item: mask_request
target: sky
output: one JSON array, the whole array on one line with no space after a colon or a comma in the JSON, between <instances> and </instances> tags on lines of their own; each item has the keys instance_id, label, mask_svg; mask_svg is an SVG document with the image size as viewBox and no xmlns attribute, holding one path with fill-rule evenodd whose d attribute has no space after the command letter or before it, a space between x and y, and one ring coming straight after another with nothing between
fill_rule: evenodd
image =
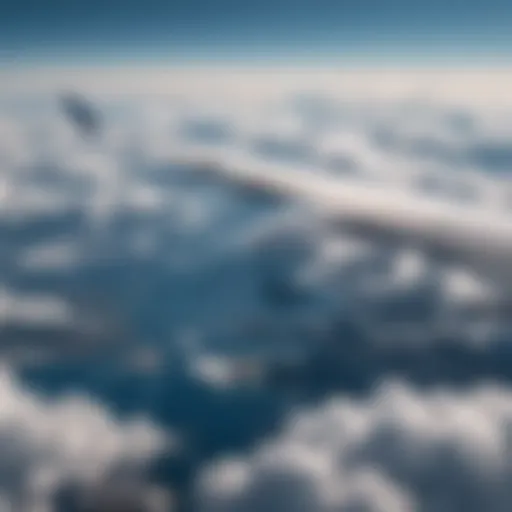
<instances>
[{"instance_id":1,"label":"sky","mask_svg":"<svg viewBox=\"0 0 512 512\"><path fill-rule=\"evenodd\" d=\"M509 29L512 21L512 5L505 0L458 0L421 2L401 0L315 0L264 0L257 2L226 0L177 0L173 1L155 0L64 1L8 0L0 5L0 54L6 64L65 63L157 62L164 63L179 61L265 61L291 62L346 61L365 63L386 62L416 64L419 58L422 62L465 62L497 60L506 61L512 52L512 36Z\"/></svg>"}]
</instances>

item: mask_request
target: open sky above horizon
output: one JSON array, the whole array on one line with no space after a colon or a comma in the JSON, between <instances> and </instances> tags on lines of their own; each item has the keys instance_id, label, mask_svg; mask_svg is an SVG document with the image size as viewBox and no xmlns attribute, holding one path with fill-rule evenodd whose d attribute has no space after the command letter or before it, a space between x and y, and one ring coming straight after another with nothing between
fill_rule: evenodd
<instances>
[{"instance_id":1,"label":"open sky above horizon","mask_svg":"<svg viewBox=\"0 0 512 512\"><path fill-rule=\"evenodd\" d=\"M0 5L0 57L4 67L42 65L137 63L171 64L179 62L306 63L396 64L400 65L443 64L484 64L492 62L507 63L512 55L512 4L504 0L437 0L419 2L400 0L379 1L375 0L265 0L248 2L229 0L153 0L65 1L7 0Z\"/></svg>"}]
</instances>

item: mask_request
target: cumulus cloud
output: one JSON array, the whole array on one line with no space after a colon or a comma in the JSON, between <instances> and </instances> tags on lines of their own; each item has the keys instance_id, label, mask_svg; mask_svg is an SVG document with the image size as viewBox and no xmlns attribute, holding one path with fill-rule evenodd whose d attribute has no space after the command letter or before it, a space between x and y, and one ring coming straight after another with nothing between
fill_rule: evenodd
<instances>
[{"instance_id":1,"label":"cumulus cloud","mask_svg":"<svg viewBox=\"0 0 512 512\"><path fill-rule=\"evenodd\" d=\"M500 278L508 264L511 185L502 174L509 159L505 141L511 129L505 115L482 106L460 106L459 94L481 78L462 78L464 86L444 95L445 78L440 77L437 96L421 101L413 97L422 78L348 77L340 81L324 73L300 74L243 74L230 78L204 73L189 78L125 80L142 88L133 96L116 77L109 90L107 76L89 76L79 84L102 115L102 134L95 140L80 138L59 110L55 86L28 103L24 97L2 112L0 154L0 241L4 249L0 265L8 279L2 295L2 319L6 326L33 327L32 340L59 339L59 329L95 327L81 297L85 297L125 326L105 338L151 340L162 354L182 328L193 326L205 336L205 353L188 354L190 371L204 382L229 387L246 379L274 382L282 376L267 360L303 361L295 374L307 389L330 371L324 371L328 361L338 386L348 386L349 365L364 376L366 387L386 374L401 371L414 380L457 379L462 373L468 379L496 373L511 379L504 355L509 322L506 314L493 314L511 283ZM359 225L337 225L329 218L295 203L299 192L321 191L320 207L326 195L341 212L355 197L363 201L364 212L397 222L405 230L426 226L424 219L438 219L450 242L456 239L478 253L507 251L498 268L485 259L476 267L424 248L422 237L405 237L405 248L391 236L381 236ZM251 168L258 184L276 179L291 193L289 199L275 199L250 187L237 186L236 168ZM226 170L227 180L196 171L217 168ZM79 337L69 335L65 344L81 342ZM164 84L160 95L153 94L150 88ZM499 278L493 282L484 279L488 272ZM448 350L451 367L442 365ZM19 347L27 340L16 332ZM317 91L312 95L296 95L306 90ZM472 89L475 101L483 96Z\"/></svg>"},{"instance_id":2,"label":"cumulus cloud","mask_svg":"<svg viewBox=\"0 0 512 512\"><path fill-rule=\"evenodd\" d=\"M436 511L441 510L506 511L510 500L510 427L512 420L512 396L507 389L489 385L462 392L438 389L425 392L416 391L403 384L393 382L384 384L364 399L337 398L313 409L292 414L280 434L265 442L250 455L237 459L226 459L212 465L202 474L198 484L198 510L219 512L240 510L335 511Z\"/></svg>"},{"instance_id":3,"label":"cumulus cloud","mask_svg":"<svg viewBox=\"0 0 512 512\"><path fill-rule=\"evenodd\" d=\"M0 377L0 445L2 453L0 464L0 496L13 510L36 511L54 511L54 499L61 488L71 485L86 495L93 496L109 479L128 478L141 482L147 464L170 446L169 440L162 431L143 419L123 423L116 419L98 403L86 397L70 395L59 399L45 399L34 394L22 387L11 373L3 367ZM141 486L141 496L146 491Z\"/></svg>"},{"instance_id":4,"label":"cumulus cloud","mask_svg":"<svg viewBox=\"0 0 512 512\"><path fill-rule=\"evenodd\" d=\"M18 265L28 272L32 271L65 272L78 266L83 255L80 254L80 246L72 240L63 239L54 241L38 243L31 247L27 247L19 256Z\"/></svg>"},{"instance_id":5,"label":"cumulus cloud","mask_svg":"<svg viewBox=\"0 0 512 512\"><path fill-rule=\"evenodd\" d=\"M64 327L69 326L73 320L73 312L69 304L57 297L48 295L33 295L13 293L7 289L0 289L0 319L4 327L14 324L17 325L27 325L43 327L50 325Z\"/></svg>"},{"instance_id":6,"label":"cumulus cloud","mask_svg":"<svg viewBox=\"0 0 512 512\"><path fill-rule=\"evenodd\" d=\"M508 213L489 214L506 206L505 180L488 174L483 163L451 162L448 168L445 153L462 153L472 144L495 139L492 111L456 108L450 104L384 98L379 100L336 98L328 88L302 100L275 82L275 93L233 98L236 110L225 99L216 103L217 92L205 95L186 85L179 91L180 101L171 95L93 96L102 112L103 132L98 141L85 141L65 125L55 97L43 99L49 106L40 117L9 113L16 121L16 146L33 157L18 166L10 155L3 170L7 201L2 201L1 228L9 247L6 268L10 274L9 295L61 296L79 319L83 303L76 305L73 298L105 296L102 305L115 305L117 317L126 322L126 331L150 324L159 326L154 335L162 343L180 329L194 324L207 334L209 350L220 344L232 347L237 339L245 340L246 349L264 347L269 357L295 345L318 347L319 331L336 337L336 318L348 316L364 335L368 354L373 346L387 347L393 355L397 345L437 345L442 337L483 338L482 347L495 347L486 341L502 335L494 324L506 322L506 318L483 318L493 328L476 328L469 314L486 315L502 299L496 285L507 288L507 282L490 283L480 276L488 271L501 277L499 268L484 261L476 270L457 261L444 265L427 253L421 239L414 239L411 248L356 226L351 235L341 234L351 226L333 226L332 220L301 206L290 208L296 197L274 201L250 187L236 187L236 168L253 168L256 182L278 178L284 189L325 192L340 211L356 196L363 201L364 212L374 215L376 209L404 229L425 227L424 219L450 218L449 238L461 238L461 244L481 253L490 234L503 235L496 252L508 243ZM222 181L194 171L189 164L203 154L205 169L224 166L229 179ZM222 354L207 369L217 376L228 373ZM462 207L454 207L455 197L462 196L470 190ZM330 166L358 170L345 176ZM44 311L38 315L50 323L53 313ZM425 200L434 188L438 202ZM385 372L389 361L383 359L378 372ZM11 324L17 316L11 304ZM477 225L482 241L473 235ZM343 193L335 195L335 184Z\"/></svg>"},{"instance_id":7,"label":"cumulus cloud","mask_svg":"<svg viewBox=\"0 0 512 512\"><path fill-rule=\"evenodd\" d=\"M444 383L467 385L489 377L512 381L509 312L510 280L501 279L510 264L510 209L512 194L508 178L510 121L504 103L511 79L486 72L434 77L373 73L273 72L153 74L149 73L68 74L62 84L41 72L31 91L0 110L0 267L3 282L0 292L1 344L62 355L57 365L66 381L66 362L74 347L105 347L114 340L125 345L99 369L86 359L71 379L88 386L106 367L109 378L91 385L97 393L140 407L171 424L182 413L200 452L247 444L268 428L268 412L334 392L367 391L396 373L423 386ZM280 434L250 456L222 463L205 472L199 498L200 510L377 511L504 510L507 499L509 392L490 387L462 393L415 391L397 384L381 388L363 400L339 400L293 417ZM139 498L159 512L165 507L160 489L118 470L130 458L137 466L161 448L161 434L153 427L119 423L92 399L77 398L47 402L22 389L8 374L0 382L0 443L7 438L5 465L0 461L0 500L10 504L21 496L47 508L56 491L61 510L129 510ZM394 221L406 234L419 229L421 236L395 237L393 230L380 236L363 224L342 224L297 199L311 192L343 213L355 198L363 202L359 213ZM101 137L81 137L59 109L57 91L76 89L101 113ZM423 243L429 236L426 219L440 221L433 230L485 257L477 263ZM258 186L277 179L287 199L241 183L236 171L248 168ZM183 412L183 388L198 398ZM248 421L244 401L250 394L256 412ZM419 100L417 93L427 81L436 90ZM207 411L220 411L211 429ZM488 108L491 100L499 100L499 109ZM501 266L488 263L492 252ZM229 431L220 442L211 437Z\"/></svg>"}]
</instances>

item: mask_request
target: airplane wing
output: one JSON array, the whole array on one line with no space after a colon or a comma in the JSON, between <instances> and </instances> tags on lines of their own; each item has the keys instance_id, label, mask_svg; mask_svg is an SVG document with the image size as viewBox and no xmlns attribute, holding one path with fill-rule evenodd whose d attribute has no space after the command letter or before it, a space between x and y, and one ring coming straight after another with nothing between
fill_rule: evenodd
<instances>
[{"instance_id":1,"label":"airplane wing","mask_svg":"<svg viewBox=\"0 0 512 512\"><path fill-rule=\"evenodd\" d=\"M512 296L512 215L471 204L465 205L430 198L412 191L401 190L380 184L365 183L360 180L340 179L317 172L276 167L261 161L197 152L181 155L180 162L210 175L229 184L240 186L249 191L303 201L313 206L341 229L366 237L383 241L402 243L416 247L429 254L466 265L482 276L493 281L506 296Z\"/></svg>"},{"instance_id":2,"label":"airplane wing","mask_svg":"<svg viewBox=\"0 0 512 512\"><path fill-rule=\"evenodd\" d=\"M466 265L494 283L512 301L512 215L474 204L462 205L425 197L421 194L356 179L338 178L327 175L319 169L304 170L292 169L285 166L274 166L261 160L221 150L193 147L177 149L173 157L173 162L203 172L230 185L242 186L248 192L288 198L305 202L313 206L341 229L379 241L411 245L438 258L446 259ZM98 115L84 99L72 94L64 97L63 106L69 118L85 132L97 132L100 124Z\"/></svg>"}]
</instances>

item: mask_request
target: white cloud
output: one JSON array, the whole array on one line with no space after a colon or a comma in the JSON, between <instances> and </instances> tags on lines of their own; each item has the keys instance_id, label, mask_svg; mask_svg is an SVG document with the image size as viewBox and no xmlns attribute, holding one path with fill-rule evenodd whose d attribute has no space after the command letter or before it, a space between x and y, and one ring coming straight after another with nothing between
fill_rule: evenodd
<instances>
[{"instance_id":1,"label":"white cloud","mask_svg":"<svg viewBox=\"0 0 512 512\"><path fill-rule=\"evenodd\" d=\"M27 512L53 511L52 502L55 492L67 484L78 485L84 492L93 493L109 478L114 477L118 468L129 468L133 477L142 478L145 466L149 461L170 446L165 434L148 422L142 419L121 423L99 404L88 398L75 396L49 400L39 397L24 389L6 369L2 369L0 376L0 448L2 455L0 462L0 495L4 501Z\"/></svg>"},{"instance_id":2,"label":"white cloud","mask_svg":"<svg viewBox=\"0 0 512 512\"><path fill-rule=\"evenodd\" d=\"M13 177L12 181L8 179L4 182L5 192L2 193L4 200L0 207L0 216L3 220L13 224L36 220L43 218L49 218L57 216L65 216L77 208L72 197L65 197L57 191L53 191L34 186L17 183Z\"/></svg>"},{"instance_id":3,"label":"white cloud","mask_svg":"<svg viewBox=\"0 0 512 512\"><path fill-rule=\"evenodd\" d=\"M485 386L462 392L439 390L419 392L397 383L384 384L364 400L338 398L316 408L291 415L281 433L264 443L250 455L238 460L225 460L206 469L198 484L198 510L202 512L248 510L252 512L285 510L289 512L312 510L320 512L349 512L363 510L368 512L393 511L399 512L453 510L501 512L507 510L512 476L509 460L512 447L509 433L512 423L512 396L509 390L491 386Z\"/></svg>"},{"instance_id":4,"label":"white cloud","mask_svg":"<svg viewBox=\"0 0 512 512\"><path fill-rule=\"evenodd\" d=\"M6 288L0 288L0 320L3 325L23 325L43 327L45 326L68 327L73 323L74 313L71 305L62 299L58 297L45 294L21 294L13 290Z\"/></svg>"},{"instance_id":5,"label":"white cloud","mask_svg":"<svg viewBox=\"0 0 512 512\"><path fill-rule=\"evenodd\" d=\"M64 271L72 269L78 265L83 257L80 253L80 249L77 243L66 239L53 242L45 242L26 249L19 257L18 264L26 271Z\"/></svg>"},{"instance_id":6,"label":"white cloud","mask_svg":"<svg viewBox=\"0 0 512 512\"><path fill-rule=\"evenodd\" d=\"M254 358L232 357L227 356L223 357L214 355L202 354L190 360L190 374L199 380L215 389L224 390L238 388L248 386L259 386L264 380L266 365L265 361L260 361Z\"/></svg>"},{"instance_id":7,"label":"white cloud","mask_svg":"<svg viewBox=\"0 0 512 512\"><path fill-rule=\"evenodd\" d=\"M362 69L354 68L335 69L326 67L287 67L283 69L256 67L203 66L191 67L120 67L102 69L86 68L42 68L19 70L6 70L2 72L1 89L4 94L32 94L79 88L91 94L112 97L153 97L189 94L185 97L200 97L207 105L220 98L228 105L242 100L246 102L260 98L267 100L276 98L284 93L308 91L321 91L336 99L402 101L406 98L423 98L440 101L449 105L474 105L487 108L494 106L497 110L511 104L510 86L512 79L510 70L502 67L437 69L371 68ZM34 73L39 80L34 81Z\"/></svg>"},{"instance_id":8,"label":"white cloud","mask_svg":"<svg viewBox=\"0 0 512 512\"><path fill-rule=\"evenodd\" d=\"M6 168L17 168L23 164L26 160L26 142L25 144L23 129L21 123L15 119L10 118L6 116L0 119L0 175L4 173Z\"/></svg>"},{"instance_id":9,"label":"white cloud","mask_svg":"<svg viewBox=\"0 0 512 512\"><path fill-rule=\"evenodd\" d=\"M493 288L469 271L459 268L454 268L445 273L443 281L443 285L446 297L450 302L466 304L476 303L485 304L489 304L496 300L496 293Z\"/></svg>"}]
</instances>

